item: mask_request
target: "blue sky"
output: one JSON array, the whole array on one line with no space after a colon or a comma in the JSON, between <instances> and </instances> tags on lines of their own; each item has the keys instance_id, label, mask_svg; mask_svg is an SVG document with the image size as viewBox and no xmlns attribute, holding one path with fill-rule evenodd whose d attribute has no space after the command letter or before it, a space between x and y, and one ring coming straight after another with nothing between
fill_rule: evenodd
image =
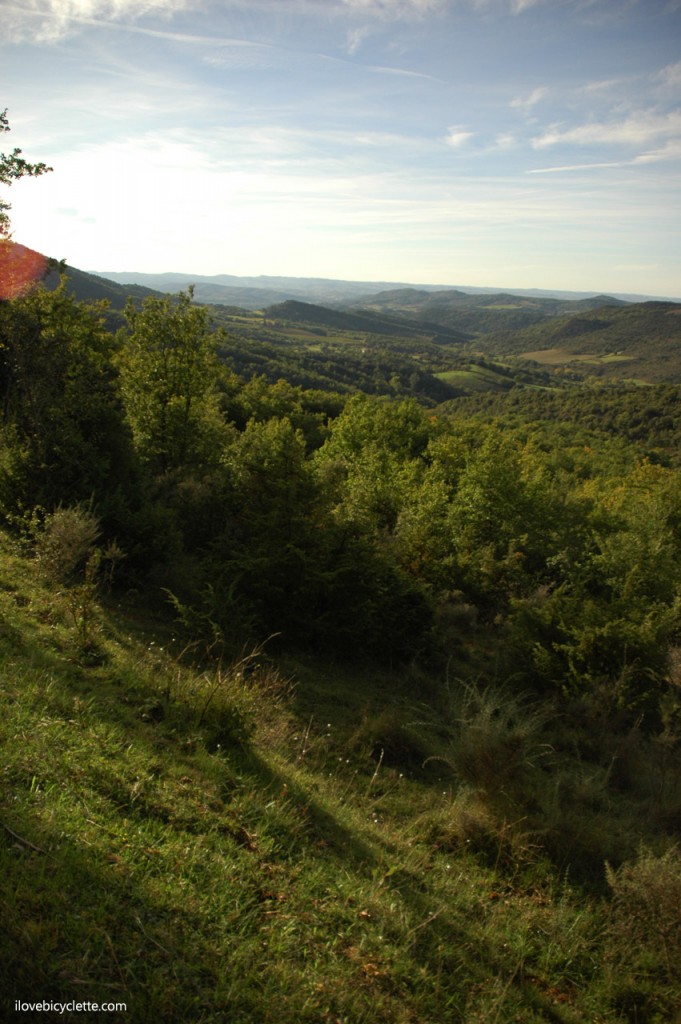
<instances>
[{"instance_id":1,"label":"blue sky","mask_svg":"<svg viewBox=\"0 0 681 1024\"><path fill-rule=\"evenodd\" d=\"M15 240L87 270L291 275L465 285L681 295L681 0L0 0L0 109L7 106L13 134L3 136L3 150L19 145L27 158L51 163L55 172L40 179L15 183L10 192Z\"/></svg>"}]
</instances>

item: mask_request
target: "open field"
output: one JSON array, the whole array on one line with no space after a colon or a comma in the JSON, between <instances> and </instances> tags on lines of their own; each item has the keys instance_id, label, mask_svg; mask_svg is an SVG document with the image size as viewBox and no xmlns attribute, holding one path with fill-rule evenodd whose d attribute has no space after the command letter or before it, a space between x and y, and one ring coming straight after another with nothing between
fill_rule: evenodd
<instances>
[{"instance_id":1,"label":"open field","mask_svg":"<svg viewBox=\"0 0 681 1024\"><path fill-rule=\"evenodd\" d=\"M551 366L566 365L574 363L581 363L598 365L612 363L618 363L631 362L637 358L634 356L630 356L619 353L606 353L602 355L587 353L575 353L565 348L549 348L519 353L519 358L533 361L543 365Z\"/></svg>"}]
</instances>

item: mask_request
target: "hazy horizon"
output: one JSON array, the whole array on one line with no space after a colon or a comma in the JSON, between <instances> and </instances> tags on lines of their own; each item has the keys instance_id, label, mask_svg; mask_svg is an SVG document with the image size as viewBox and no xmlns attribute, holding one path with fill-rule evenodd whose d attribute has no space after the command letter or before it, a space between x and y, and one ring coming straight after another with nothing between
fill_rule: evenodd
<instances>
[{"instance_id":1,"label":"hazy horizon","mask_svg":"<svg viewBox=\"0 0 681 1024\"><path fill-rule=\"evenodd\" d=\"M679 293L681 274L679 195L681 152L681 2L667 0L416 0L206 0L198 7L186 0L0 0L6 85L0 108L7 107L12 130L4 148L20 147L27 159L47 161L55 171L38 180L17 182L9 192L15 241L80 267L134 266L137 273L174 272L204 275L323 277L332 280L389 281L449 287L563 291L668 297Z\"/></svg>"},{"instance_id":2,"label":"hazy horizon","mask_svg":"<svg viewBox=\"0 0 681 1024\"><path fill-rule=\"evenodd\" d=\"M334 278L330 277L269 274L256 274L242 275L226 273L208 274L194 274L190 271L169 270L156 272L150 271L86 269L86 273L113 280L117 278L181 278L188 283L213 281L218 282L225 278L233 278L238 282L271 281L315 281L339 284L375 285L380 287L455 290L490 293L540 294L585 297L602 295L634 301L646 299L675 302L681 302L681 296L654 294L639 292L608 292L595 288L578 289L546 288L536 288L529 284L525 286L484 285L478 286L459 283L395 281L385 281L381 279Z\"/></svg>"}]
</instances>

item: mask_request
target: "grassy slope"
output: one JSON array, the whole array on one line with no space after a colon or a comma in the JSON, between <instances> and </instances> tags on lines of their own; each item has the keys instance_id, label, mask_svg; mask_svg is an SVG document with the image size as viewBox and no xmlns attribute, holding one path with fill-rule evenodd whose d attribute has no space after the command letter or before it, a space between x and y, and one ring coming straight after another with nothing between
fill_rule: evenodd
<instances>
[{"instance_id":1,"label":"grassy slope","mask_svg":"<svg viewBox=\"0 0 681 1024\"><path fill-rule=\"evenodd\" d=\"M509 771L510 755L473 730L468 739L468 785L462 785L442 763L422 764L447 738L441 727L423 725L442 695L428 679L296 662L294 686L280 670L249 657L229 670L192 671L170 655L168 625L115 608L103 611L82 594L42 582L35 567L2 539L0 550L0 741L2 748L0 803L0 990L7 1020L15 999L126 1001L129 1013L96 1017L131 1022L229 1022L233 1024L497 1022L667 1020L654 1014L681 1007L660 964L641 968L630 960L631 935L614 947L606 932L605 895L566 884L539 850L539 834L518 800L544 776L529 725L523 755L537 773L520 782ZM627 804L620 814L595 763L573 774L573 849L581 845L580 832L608 831L596 853L623 845L620 835L644 807ZM631 1017L625 997L649 1015Z\"/></svg>"}]
</instances>

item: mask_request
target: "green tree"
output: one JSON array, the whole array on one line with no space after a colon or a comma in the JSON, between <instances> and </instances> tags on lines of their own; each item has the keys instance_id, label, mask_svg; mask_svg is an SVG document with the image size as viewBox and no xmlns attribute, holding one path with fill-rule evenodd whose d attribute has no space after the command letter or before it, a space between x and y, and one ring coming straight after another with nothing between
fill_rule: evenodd
<instances>
[{"instance_id":1,"label":"green tree","mask_svg":"<svg viewBox=\"0 0 681 1024\"><path fill-rule=\"evenodd\" d=\"M318 503L315 486L305 454L305 443L301 432L294 429L288 418L274 418L264 422L250 421L245 431L236 437L225 453L224 461L230 483L231 499L226 510L224 531L212 551L241 606L249 608L251 617L266 631L289 630L311 611L309 602L311 582L317 560L315 530Z\"/></svg>"},{"instance_id":2,"label":"green tree","mask_svg":"<svg viewBox=\"0 0 681 1024\"><path fill-rule=\"evenodd\" d=\"M629 713L655 714L668 670L670 645L676 644L681 623L681 551L679 527L681 496L678 473L644 462L619 479L587 480L582 486L591 496L591 504L581 506L581 520L573 535L582 539L572 550L566 544L553 562L558 572L554 584L512 600L508 621L508 652L515 669L522 669L536 685L573 694L596 696ZM566 518L580 515L579 502L565 502Z\"/></svg>"},{"instance_id":3,"label":"green tree","mask_svg":"<svg viewBox=\"0 0 681 1024\"><path fill-rule=\"evenodd\" d=\"M94 498L100 514L116 505L130 488L134 476L131 438L124 422L117 375L111 361L111 339L102 326L101 310L85 307L74 300L62 287L53 292L38 289L18 299L0 304L0 500L6 514L28 511L39 505L47 509Z\"/></svg>"},{"instance_id":4,"label":"green tree","mask_svg":"<svg viewBox=\"0 0 681 1024\"><path fill-rule=\"evenodd\" d=\"M335 490L338 522L352 522L361 526L368 534L383 535L392 533L401 510L419 479L425 466L422 456L429 438L429 425L423 411L413 399L389 403L357 394L348 400L341 414L333 423L330 436L316 456L319 471L324 477L330 490Z\"/></svg>"},{"instance_id":5,"label":"green tree","mask_svg":"<svg viewBox=\"0 0 681 1024\"><path fill-rule=\"evenodd\" d=\"M130 331L123 341L118 361L127 416L132 430L136 451L153 472L163 474L182 467L200 466L217 461L225 429L224 417L220 414L217 384L220 369L216 354L216 338L211 330L208 310L192 304L193 290L162 298L149 297L139 309L131 300L126 308L126 317Z\"/></svg>"},{"instance_id":6,"label":"green tree","mask_svg":"<svg viewBox=\"0 0 681 1024\"><path fill-rule=\"evenodd\" d=\"M342 413L334 422L332 436L324 447L324 455L344 460L349 464L362 452L369 447L378 448L393 453L401 459L416 457L424 451L430 436L430 425L424 411L413 398L399 401L387 401L358 394L352 396L346 403Z\"/></svg>"},{"instance_id":7,"label":"green tree","mask_svg":"<svg viewBox=\"0 0 681 1024\"><path fill-rule=\"evenodd\" d=\"M543 458L513 435L505 436L494 423L489 427L480 444L469 454L464 468L459 472L450 512L450 528L459 568L462 588L491 615L504 607L509 597L531 591L539 585L554 582L555 572L554 562L566 543L574 512L567 509L568 494L556 489L546 471Z\"/></svg>"},{"instance_id":8,"label":"green tree","mask_svg":"<svg viewBox=\"0 0 681 1024\"><path fill-rule=\"evenodd\" d=\"M304 433L286 416L262 420L251 419L243 432L233 431L224 451L221 467L211 477L207 504L220 515L198 517L207 525L210 518L212 537L206 531L195 553L201 564L201 578L192 590L180 596L200 622L215 625L226 642L241 645L246 637L258 641L271 634L280 634L282 643L329 649L347 656L387 655L394 659L408 656L421 646L430 623L430 609L422 591L395 563L389 552L384 552L362 524L336 515L335 494L321 465L307 455Z\"/></svg>"},{"instance_id":9,"label":"green tree","mask_svg":"<svg viewBox=\"0 0 681 1024\"><path fill-rule=\"evenodd\" d=\"M22 150L16 147L10 154L0 153L0 184L10 186L12 182L23 177L36 177L53 170L44 163L30 163L21 156ZM10 237L10 224L9 211L12 206L0 197L0 240ZM7 108L0 115L0 133L5 133L11 131L7 115Z\"/></svg>"}]
</instances>

